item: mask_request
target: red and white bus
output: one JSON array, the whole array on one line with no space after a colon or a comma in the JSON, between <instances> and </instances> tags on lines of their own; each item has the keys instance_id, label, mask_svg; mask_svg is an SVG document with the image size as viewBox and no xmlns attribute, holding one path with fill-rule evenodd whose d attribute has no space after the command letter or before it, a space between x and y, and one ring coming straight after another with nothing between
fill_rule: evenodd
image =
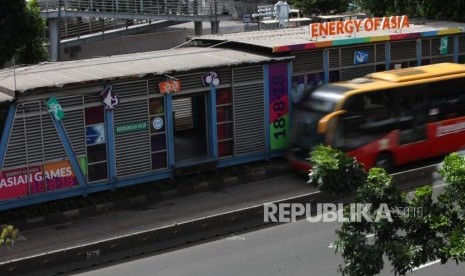
<instances>
[{"instance_id":1,"label":"red and white bus","mask_svg":"<svg viewBox=\"0 0 465 276\"><path fill-rule=\"evenodd\" d=\"M291 151L289 155L289 160L292 167L299 170L308 170L311 166L308 160L310 151L319 144L326 144L343 150L369 168L376 166L390 170L394 166L449 153L457 150L465 145L465 65L450 63L437 64L375 73L370 74L365 77L343 82L334 83L318 87L308 92L299 106L294 108Z\"/></svg>"}]
</instances>

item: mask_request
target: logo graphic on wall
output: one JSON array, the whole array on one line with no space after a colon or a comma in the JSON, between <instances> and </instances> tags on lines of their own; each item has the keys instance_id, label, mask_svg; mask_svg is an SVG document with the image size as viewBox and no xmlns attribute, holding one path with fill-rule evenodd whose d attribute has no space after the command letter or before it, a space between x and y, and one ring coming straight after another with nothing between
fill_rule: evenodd
<instances>
[{"instance_id":1,"label":"logo graphic on wall","mask_svg":"<svg viewBox=\"0 0 465 276\"><path fill-rule=\"evenodd\" d=\"M105 85L105 87L103 91L102 91L100 95L103 99L103 103L105 104L105 108L108 109L112 109L116 107L119 102L118 98L113 94L112 89L112 85Z\"/></svg>"},{"instance_id":2,"label":"logo graphic on wall","mask_svg":"<svg viewBox=\"0 0 465 276\"><path fill-rule=\"evenodd\" d=\"M159 130L163 128L163 119L159 117L157 117L153 120L152 124L155 130Z\"/></svg>"},{"instance_id":3,"label":"logo graphic on wall","mask_svg":"<svg viewBox=\"0 0 465 276\"><path fill-rule=\"evenodd\" d=\"M354 56L354 63L355 65L359 64L363 64L368 62L369 56L368 51L355 51Z\"/></svg>"},{"instance_id":4,"label":"logo graphic on wall","mask_svg":"<svg viewBox=\"0 0 465 276\"><path fill-rule=\"evenodd\" d=\"M439 50L441 55L444 55L448 53L448 38L446 35L445 37L441 37Z\"/></svg>"},{"instance_id":5,"label":"logo graphic on wall","mask_svg":"<svg viewBox=\"0 0 465 276\"><path fill-rule=\"evenodd\" d=\"M212 85L217 86L220 84L220 80L219 76L216 72L212 71L202 76L203 85L206 86Z\"/></svg>"},{"instance_id":6,"label":"logo graphic on wall","mask_svg":"<svg viewBox=\"0 0 465 276\"><path fill-rule=\"evenodd\" d=\"M104 143L105 141L105 134L104 125L102 124L96 124L98 125L86 126L86 144L89 145Z\"/></svg>"},{"instance_id":7,"label":"logo graphic on wall","mask_svg":"<svg viewBox=\"0 0 465 276\"><path fill-rule=\"evenodd\" d=\"M177 80L168 80L159 83L159 88L160 92L164 94L167 93L172 93L179 92L181 88L181 81Z\"/></svg>"},{"instance_id":8,"label":"logo graphic on wall","mask_svg":"<svg viewBox=\"0 0 465 276\"><path fill-rule=\"evenodd\" d=\"M57 99L53 96L49 98L49 99L46 103L48 110L53 116L57 121L61 120L64 118L65 114L60 104L58 103Z\"/></svg>"}]
</instances>

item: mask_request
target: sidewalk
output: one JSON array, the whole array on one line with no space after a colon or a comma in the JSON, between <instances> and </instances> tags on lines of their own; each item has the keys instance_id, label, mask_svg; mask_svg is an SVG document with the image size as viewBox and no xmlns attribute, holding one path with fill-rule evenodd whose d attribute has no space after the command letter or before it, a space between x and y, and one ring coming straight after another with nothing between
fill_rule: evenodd
<instances>
[{"instance_id":1,"label":"sidewalk","mask_svg":"<svg viewBox=\"0 0 465 276\"><path fill-rule=\"evenodd\" d=\"M94 242L138 231L161 227L220 213L226 212L268 202L282 199L316 191L314 187L306 184L306 176L290 174L236 186L227 187L218 191L210 191L153 203L142 207L112 212L70 222L42 227L24 231L20 234L26 237L26 241L17 242L12 248L0 247L0 262L8 261L66 248Z\"/></svg>"}]
</instances>

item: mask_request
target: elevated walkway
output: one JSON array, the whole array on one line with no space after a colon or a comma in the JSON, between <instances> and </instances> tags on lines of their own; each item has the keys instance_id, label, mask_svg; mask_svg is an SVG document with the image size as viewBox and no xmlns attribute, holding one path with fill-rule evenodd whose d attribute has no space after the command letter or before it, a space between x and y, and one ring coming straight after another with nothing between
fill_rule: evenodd
<instances>
[{"instance_id":1,"label":"elevated walkway","mask_svg":"<svg viewBox=\"0 0 465 276\"><path fill-rule=\"evenodd\" d=\"M39 0L39 6L41 10L41 16L48 21L51 61L58 61L62 38L69 39L67 47L79 45L90 41L94 41L156 29L187 22L195 22L195 33L199 35L202 33L202 22L210 22L212 35L219 32L219 21L231 21L235 13L234 0ZM93 33L102 34L98 38L94 35L86 36ZM140 25L139 27L127 28L130 26ZM120 30L108 32L114 28Z\"/></svg>"}]
</instances>

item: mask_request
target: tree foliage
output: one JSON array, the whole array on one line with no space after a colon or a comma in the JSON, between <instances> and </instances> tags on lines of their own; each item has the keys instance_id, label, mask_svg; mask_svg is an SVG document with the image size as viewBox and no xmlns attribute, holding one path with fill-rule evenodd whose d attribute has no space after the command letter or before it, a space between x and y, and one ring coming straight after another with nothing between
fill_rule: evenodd
<instances>
[{"instance_id":1,"label":"tree foliage","mask_svg":"<svg viewBox=\"0 0 465 276\"><path fill-rule=\"evenodd\" d=\"M28 64L36 63L47 59L47 52L44 47L45 27L45 22L40 16L37 0L32 0L26 3L26 0L1 0L0 19L0 67L7 62L15 58L15 63Z\"/></svg>"},{"instance_id":2,"label":"tree foliage","mask_svg":"<svg viewBox=\"0 0 465 276\"><path fill-rule=\"evenodd\" d=\"M366 172L363 166L353 158L348 156L340 150L332 148L328 146L320 145L310 154L310 160L313 167L309 175L309 179L308 183L318 187L321 191L333 194L348 193L355 191L358 186L362 184L366 176Z\"/></svg>"},{"instance_id":3,"label":"tree foliage","mask_svg":"<svg viewBox=\"0 0 465 276\"><path fill-rule=\"evenodd\" d=\"M437 20L445 20L465 22L465 2L461 0L446 1L440 0L356 0L355 2L365 11L369 14L375 16L407 15L412 18L423 18Z\"/></svg>"},{"instance_id":4,"label":"tree foliage","mask_svg":"<svg viewBox=\"0 0 465 276\"><path fill-rule=\"evenodd\" d=\"M339 268L342 275L363 275L367 276L379 274L384 266L383 255L392 264L394 275L404 275L414 268L431 261L439 260L443 263L452 260L459 262L465 261L465 158L456 154L450 154L444 161L443 167L440 172L447 184L443 192L437 198L433 198L432 186L426 186L418 188L410 195L399 192L391 184L391 178L384 170L376 168L371 169L366 178L356 191L355 203L370 203L369 216L375 216L377 208L381 203L388 204L392 220L350 221L344 222L340 229L336 231L338 237L334 244L335 250L342 255L344 262ZM366 237L374 233L372 239ZM347 207L344 212L350 212Z\"/></svg>"},{"instance_id":5,"label":"tree foliage","mask_svg":"<svg viewBox=\"0 0 465 276\"><path fill-rule=\"evenodd\" d=\"M301 10L306 15L320 15L337 14L342 13L348 10L349 4L352 1L346 0L292 0L291 3L293 6Z\"/></svg>"},{"instance_id":6,"label":"tree foliage","mask_svg":"<svg viewBox=\"0 0 465 276\"><path fill-rule=\"evenodd\" d=\"M0 245L13 245L15 241L16 240L20 237L18 229L11 225L2 225L0 228Z\"/></svg>"}]
</instances>

